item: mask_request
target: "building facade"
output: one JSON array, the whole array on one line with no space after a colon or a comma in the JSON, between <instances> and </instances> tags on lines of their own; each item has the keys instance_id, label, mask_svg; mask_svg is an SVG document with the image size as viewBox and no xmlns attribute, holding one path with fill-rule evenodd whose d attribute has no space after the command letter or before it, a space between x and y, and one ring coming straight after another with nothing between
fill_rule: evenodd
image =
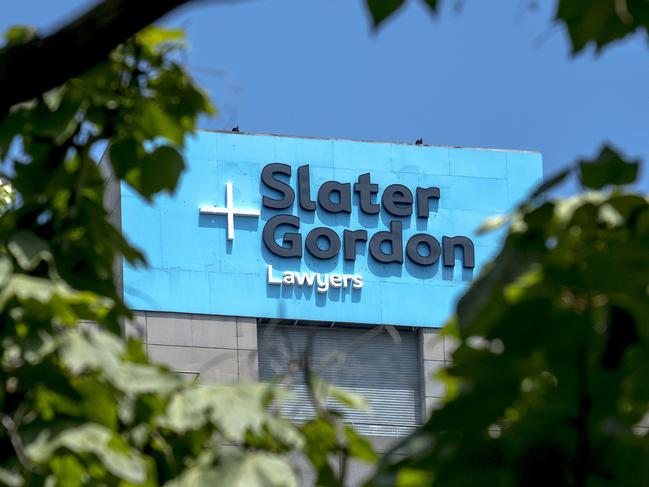
<instances>
[{"instance_id":1,"label":"building facade","mask_svg":"<svg viewBox=\"0 0 649 487\"><path fill-rule=\"evenodd\" d=\"M379 450L421 423L445 392L432 375L449 360L453 344L438 336L439 329L452 314L456 301L498 249L503 232L478 235L476 230L484 219L509 211L542 179L542 161L539 153L201 131L186 147L187 168L174 195L158 197L151 206L124 186L110 185L107 207L128 238L147 255L149 268L134 268L120 262L118 273L126 302L136 315L124 332L142 337L150 356L190 379L205 383L224 383L240 380L272 380L280 375L295 394L283 412L299 421L312 413L304 379L305 365L334 384L363 394L371 405L370 411L346 411L346 420L360 432L373 438Z\"/></svg>"}]
</instances>

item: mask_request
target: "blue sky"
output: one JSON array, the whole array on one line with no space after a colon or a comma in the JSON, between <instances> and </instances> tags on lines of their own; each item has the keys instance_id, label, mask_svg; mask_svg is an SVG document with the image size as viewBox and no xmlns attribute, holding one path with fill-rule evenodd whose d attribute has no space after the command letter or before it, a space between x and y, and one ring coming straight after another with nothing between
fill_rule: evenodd
<instances>
[{"instance_id":1,"label":"blue sky","mask_svg":"<svg viewBox=\"0 0 649 487\"><path fill-rule=\"evenodd\" d=\"M645 192L649 186L649 44L639 35L611 46L598 56L591 50L571 58L565 32L551 23L555 2L540 2L537 11L528 10L529 0L465 1L461 14L454 11L452 1L445 1L439 18L431 17L420 2L413 0L377 32L373 32L362 0L219 0L187 7L165 19L167 25L187 28L191 49L185 60L199 82L208 90L222 114L201 124L206 128L228 129L237 124L242 131L297 135L411 142L421 137L430 144L539 150L543 153L546 176L579 157L594 155L602 142L609 139L629 156L646 159L640 186ZM28 24L47 31L89 2L74 0L24 0L3 4L0 28L17 23Z\"/></svg>"}]
</instances>

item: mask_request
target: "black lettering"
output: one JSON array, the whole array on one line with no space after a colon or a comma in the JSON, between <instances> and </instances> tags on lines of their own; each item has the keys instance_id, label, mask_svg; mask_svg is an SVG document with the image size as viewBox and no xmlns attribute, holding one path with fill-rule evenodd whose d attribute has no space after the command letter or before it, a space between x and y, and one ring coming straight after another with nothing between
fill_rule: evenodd
<instances>
[{"instance_id":1,"label":"black lettering","mask_svg":"<svg viewBox=\"0 0 649 487\"><path fill-rule=\"evenodd\" d=\"M372 195L378 194L378 185L370 182L370 173L366 173L359 176L357 181L354 185L354 192L359 193L360 210L368 214L378 214L380 210L380 206L377 204L372 202Z\"/></svg>"},{"instance_id":2,"label":"black lettering","mask_svg":"<svg viewBox=\"0 0 649 487\"><path fill-rule=\"evenodd\" d=\"M426 188L416 187L417 207L417 217L422 218L429 218L429 200L431 199L440 200L440 189L437 187L432 187Z\"/></svg>"},{"instance_id":3,"label":"black lettering","mask_svg":"<svg viewBox=\"0 0 649 487\"><path fill-rule=\"evenodd\" d=\"M284 234L282 242L283 246L276 242L275 232L278 227L282 225L287 225L299 230L300 225L300 219L292 215L278 215L269 219L264 226L262 234L262 239L269 251L278 256L283 257L302 257L302 236L298 233L288 232Z\"/></svg>"},{"instance_id":4,"label":"black lettering","mask_svg":"<svg viewBox=\"0 0 649 487\"><path fill-rule=\"evenodd\" d=\"M338 213L340 212L351 213L351 187L350 183L342 183L335 181L328 181L323 183L318 192L318 202L324 210L333 213ZM338 203L331 200L331 193L339 193Z\"/></svg>"},{"instance_id":5,"label":"black lettering","mask_svg":"<svg viewBox=\"0 0 649 487\"><path fill-rule=\"evenodd\" d=\"M475 264L474 245L470 239L464 236L448 237L444 236L442 240L443 248L443 262L444 266L451 267L455 265L455 259L454 255L456 246L462 247L463 257L463 268L474 268Z\"/></svg>"},{"instance_id":6,"label":"black lettering","mask_svg":"<svg viewBox=\"0 0 649 487\"><path fill-rule=\"evenodd\" d=\"M273 209L285 209L290 208L294 201L295 197L293 189L286 183L274 177L277 174L282 174L291 177L291 166L281 163L271 163L264 167L261 174L261 180L266 186L278 192L282 195L282 199L275 199L267 196L263 196L262 201L263 206Z\"/></svg>"},{"instance_id":7,"label":"black lettering","mask_svg":"<svg viewBox=\"0 0 649 487\"><path fill-rule=\"evenodd\" d=\"M360 241L367 242L368 235L366 230L357 230L353 231L349 230L344 230L343 234L344 248L344 259L350 261L354 261L356 258L356 242Z\"/></svg>"},{"instance_id":8,"label":"black lettering","mask_svg":"<svg viewBox=\"0 0 649 487\"><path fill-rule=\"evenodd\" d=\"M310 173L308 164L298 167L298 184L299 204L302 209L309 211L313 211L316 209L316 205L315 201L311 199L310 188Z\"/></svg>"},{"instance_id":9,"label":"black lettering","mask_svg":"<svg viewBox=\"0 0 649 487\"><path fill-rule=\"evenodd\" d=\"M372 237L369 245L370 253L374 259L382 263L389 263L394 262L403 263L402 223L398 221L392 221L390 224L390 231L383 231L375 233ZM382 243L386 241L390 243L390 253L384 253L382 249Z\"/></svg>"},{"instance_id":10,"label":"black lettering","mask_svg":"<svg viewBox=\"0 0 649 487\"><path fill-rule=\"evenodd\" d=\"M432 236L427 234L416 234L409 239L406 248L406 255L415 263L424 266L433 265L438 261L441 254L441 249L439 241ZM429 248L427 255L422 255L419 251L419 247L423 245Z\"/></svg>"},{"instance_id":11,"label":"black lettering","mask_svg":"<svg viewBox=\"0 0 649 487\"><path fill-rule=\"evenodd\" d=\"M315 257L323 260L332 258L337 255L341 247L341 243L338 234L329 228L323 227L316 227L307 234L305 245L306 249ZM328 241L328 245L326 249L321 249L318 245L318 238L326 238Z\"/></svg>"},{"instance_id":12,"label":"black lettering","mask_svg":"<svg viewBox=\"0 0 649 487\"><path fill-rule=\"evenodd\" d=\"M389 213L395 216L410 216L412 212L413 195L409 189L403 185L399 184L394 184L387 187L383 192L382 201L383 208Z\"/></svg>"}]
</instances>

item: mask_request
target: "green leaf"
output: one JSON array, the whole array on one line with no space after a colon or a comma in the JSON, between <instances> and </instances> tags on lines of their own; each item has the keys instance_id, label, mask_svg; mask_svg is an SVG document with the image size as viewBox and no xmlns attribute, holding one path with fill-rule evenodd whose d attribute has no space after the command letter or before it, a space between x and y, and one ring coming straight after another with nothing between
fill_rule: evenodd
<instances>
[{"instance_id":1,"label":"green leaf","mask_svg":"<svg viewBox=\"0 0 649 487\"><path fill-rule=\"evenodd\" d=\"M72 455L63 455L54 458L51 463L54 475L58 484L73 487L82 486L85 474L85 470L82 464Z\"/></svg>"},{"instance_id":2,"label":"green leaf","mask_svg":"<svg viewBox=\"0 0 649 487\"><path fill-rule=\"evenodd\" d=\"M116 177L122 179L126 177L130 169L137 165L140 161L146 157L146 153L141 145L134 139L129 137L117 140L110 145L108 154L110 161L115 173Z\"/></svg>"},{"instance_id":3,"label":"green leaf","mask_svg":"<svg viewBox=\"0 0 649 487\"><path fill-rule=\"evenodd\" d=\"M28 271L32 270L43 260L49 261L51 258L51 254L46 243L31 232L23 230L15 234L8 243L8 247L20 267L24 270Z\"/></svg>"},{"instance_id":4,"label":"green leaf","mask_svg":"<svg viewBox=\"0 0 649 487\"><path fill-rule=\"evenodd\" d=\"M324 404L331 398L336 400L341 404L354 409L365 410L369 410L369 405L366 400L362 395L352 393L333 385L319 376L313 375L311 379L311 383L314 395L317 401Z\"/></svg>"},{"instance_id":5,"label":"green leaf","mask_svg":"<svg viewBox=\"0 0 649 487\"><path fill-rule=\"evenodd\" d=\"M361 436L350 426L345 426L344 430L349 452L352 458L369 463L375 463L378 458L370 442L365 438Z\"/></svg>"},{"instance_id":6,"label":"green leaf","mask_svg":"<svg viewBox=\"0 0 649 487\"><path fill-rule=\"evenodd\" d=\"M43 94L43 98L46 105L51 111L56 111L60 106L64 96L66 92L66 86L61 86L48 91Z\"/></svg>"},{"instance_id":7,"label":"green leaf","mask_svg":"<svg viewBox=\"0 0 649 487\"><path fill-rule=\"evenodd\" d=\"M156 93L157 98L167 114L182 128L188 133L195 129L198 114L202 112L206 115L213 115L218 113L202 89L194 84L189 76L178 66L174 66L151 81L151 87Z\"/></svg>"},{"instance_id":8,"label":"green leaf","mask_svg":"<svg viewBox=\"0 0 649 487\"><path fill-rule=\"evenodd\" d=\"M301 429L306 439L305 451L313 465L317 468L327 464L328 460L328 456L335 447L336 443L336 432L334 426L329 422L325 420L321 415L314 419L305 423Z\"/></svg>"},{"instance_id":9,"label":"green leaf","mask_svg":"<svg viewBox=\"0 0 649 487\"><path fill-rule=\"evenodd\" d=\"M295 447L302 444L302 440L296 429L284 419L275 417L269 413L267 408L269 394L273 394L273 387L267 384L240 384L236 386L214 385L188 388L178 392L172 396L165 415L159 421L160 425L180 434L203 428L207 424L214 424L226 440L241 443L249 432L262 437L267 431L283 444Z\"/></svg>"},{"instance_id":10,"label":"green leaf","mask_svg":"<svg viewBox=\"0 0 649 487\"><path fill-rule=\"evenodd\" d=\"M104 318L112 306L112 301L89 292L80 292L72 289L60 280L54 281L42 278L37 278L21 274L11 276L8 283L0 289L0 311L4 311L6 306L12 304L15 299L22 310L22 315L33 320L39 320L48 319L53 320L58 324L72 325L81 320L91 320L98 321Z\"/></svg>"},{"instance_id":11,"label":"green leaf","mask_svg":"<svg viewBox=\"0 0 649 487\"><path fill-rule=\"evenodd\" d=\"M580 178L583 185L588 188L595 189L601 189L608 185L623 185L633 183L637 177L639 165L638 161L633 161L627 162L612 148L605 146L597 157L592 161L584 160L579 162Z\"/></svg>"},{"instance_id":12,"label":"green leaf","mask_svg":"<svg viewBox=\"0 0 649 487\"><path fill-rule=\"evenodd\" d=\"M0 256L0 289L4 286L10 278L13 271L12 263L8 257L4 256Z\"/></svg>"},{"instance_id":13,"label":"green leaf","mask_svg":"<svg viewBox=\"0 0 649 487\"><path fill-rule=\"evenodd\" d=\"M405 467L398 471L398 474L395 485L397 487L418 487L432 484L434 478L434 474L430 470L416 469Z\"/></svg>"},{"instance_id":14,"label":"green leaf","mask_svg":"<svg viewBox=\"0 0 649 487\"><path fill-rule=\"evenodd\" d=\"M12 111L0 120L0 159L5 159L15 139L23 133L26 120L26 110L22 109Z\"/></svg>"},{"instance_id":15,"label":"green leaf","mask_svg":"<svg viewBox=\"0 0 649 487\"><path fill-rule=\"evenodd\" d=\"M299 485L295 474L287 459L281 456L260 452L258 453L249 453L244 455L237 453L225 455L221 463L216 467L205 465L199 465L189 469L179 478L165 484L165 487L269 487L273 486L290 487L295 487Z\"/></svg>"},{"instance_id":16,"label":"green leaf","mask_svg":"<svg viewBox=\"0 0 649 487\"><path fill-rule=\"evenodd\" d=\"M329 395L340 403L353 409L367 411L370 409L369 404L363 395L350 392L332 385L329 385Z\"/></svg>"},{"instance_id":17,"label":"green leaf","mask_svg":"<svg viewBox=\"0 0 649 487\"><path fill-rule=\"evenodd\" d=\"M72 330L62 337L61 357L63 362L71 371L75 375L94 370L107 369L117 366L120 355L124 354L125 350L124 343L116 337L100 331L90 331Z\"/></svg>"},{"instance_id":18,"label":"green leaf","mask_svg":"<svg viewBox=\"0 0 649 487\"><path fill-rule=\"evenodd\" d=\"M163 45L168 43L177 44L185 40L185 34L183 30L177 29L164 28L159 26L149 26L137 34L136 33L136 38L139 43L147 47L153 51L155 51Z\"/></svg>"},{"instance_id":19,"label":"green leaf","mask_svg":"<svg viewBox=\"0 0 649 487\"><path fill-rule=\"evenodd\" d=\"M41 434L36 440L27 447L27 453L30 459L36 463L44 463L54 456L60 447L79 454L90 453L94 454L108 471L117 477L133 483L143 483L146 479L146 465L139 453L125 444L117 435L107 428L96 424L87 423L77 427L66 429L51 440L46 433Z\"/></svg>"},{"instance_id":20,"label":"green leaf","mask_svg":"<svg viewBox=\"0 0 649 487\"><path fill-rule=\"evenodd\" d=\"M22 487L24 484L24 480L22 476L17 472L8 470L4 468L0 467L0 482L4 485L8 487Z\"/></svg>"},{"instance_id":21,"label":"green leaf","mask_svg":"<svg viewBox=\"0 0 649 487\"><path fill-rule=\"evenodd\" d=\"M564 24L568 32L574 54L578 53L591 43L595 44L598 50L639 30L647 31L649 24L649 5L644 1L627 0L623 1L609 0L559 0L556 16L556 20Z\"/></svg>"},{"instance_id":22,"label":"green leaf","mask_svg":"<svg viewBox=\"0 0 649 487\"><path fill-rule=\"evenodd\" d=\"M31 125L34 133L41 136L47 137L52 139L55 145L61 145L72 136L79 126L77 115L81 104L80 100L76 100L66 96L67 92L61 89L56 95L51 95L46 98L45 106L41 105L37 106L34 112L35 116L31 117ZM57 108L52 110L46 106L49 104Z\"/></svg>"},{"instance_id":23,"label":"green leaf","mask_svg":"<svg viewBox=\"0 0 649 487\"><path fill-rule=\"evenodd\" d=\"M437 12L439 1L440 0L423 0L425 4L429 7L430 11L434 14L438 13Z\"/></svg>"},{"instance_id":24,"label":"green leaf","mask_svg":"<svg viewBox=\"0 0 649 487\"><path fill-rule=\"evenodd\" d=\"M371 15L375 29L378 26L396 11L404 4L404 0L367 0L367 5Z\"/></svg>"},{"instance_id":25,"label":"green leaf","mask_svg":"<svg viewBox=\"0 0 649 487\"><path fill-rule=\"evenodd\" d=\"M185 131L181 124L162 107L157 100L147 100L140 104L138 119L138 128L144 133L147 140L154 140L158 138L165 138L180 146L183 142Z\"/></svg>"},{"instance_id":26,"label":"green leaf","mask_svg":"<svg viewBox=\"0 0 649 487\"><path fill-rule=\"evenodd\" d=\"M16 25L11 27L5 32L4 36L7 42L7 43L3 48L9 47L26 43L34 39L37 35L36 29L28 26L20 25Z\"/></svg>"},{"instance_id":27,"label":"green leaf","mask_svg":"<svg viewBox=\"0 0 649 487\"><path fill-rule=\"evenodd\" d=\"M329 461L332 453L337 452L337 442L335 426L320 415L313 420L309 421L302 426L302 432L306 440L304 450L317 475L317 480L316 485L321 486L335 486L340 484L338 481Z\"/></svg>"},{"instance_id":28,"label":"green leaf","mask_svg":"<svg viewBox=\"0 0 649 487\"><path fill-rule=\"evenodd\" d=\"M226 487L260 487L271 486L298 487L297 478L286 458L265 453L249 453L241 458L227 458L223 465L219 470L220 476L219 481L215 485Z\"/></svg>"},{"instance_id":29,"label":"green leaf","mask_svg":"<svg viewBox=\"0 0 649 487\"><path fill-rule=\"evenodd\" d=\"M272 386L265 384L238 384L237 386L213 385L188 388L174 395L169 404L165 416L160 419L160 425L181 434L202 428L207 423L213 424L227 440L242 443L248 433L262 436L265 431L270 431L276 435L279 440L288 445L296 446L301 444L301 440L295 428L284 420L270 415L267 408L269 394L272 394Z\"/></svg>"},{"instance_id":30,"label":"green leaf","mask_svg":"<svg viewBox=\"0 0 649 487\"><path fill-rule=\"evenodd\" d=\"M77 375L95 371L101 372L103 378L111 383L119 390L128 395L150 393L167 394L176 389L180 383L180 377L152 365L129 362L122 359L126 353L126 345L120 338L102 330L71 330L62 337L61 352L61 360L73 374Z\"/></svg>"},{"instance_id":31,"label":"green leaf","mask_svg":"<svg viewBox=\"0 0 649 487\"><path fill-rule=\"evenodd\" d=\"M140 161L138 165L129 170L126 177L127 182L143 196L149 200L155 194L161 191L173 192L177 184L180 175L185 166L183 159L179 152L175 149L169 146L162 146L157 148L150 154Z\"/></svg>"}]
</instances>

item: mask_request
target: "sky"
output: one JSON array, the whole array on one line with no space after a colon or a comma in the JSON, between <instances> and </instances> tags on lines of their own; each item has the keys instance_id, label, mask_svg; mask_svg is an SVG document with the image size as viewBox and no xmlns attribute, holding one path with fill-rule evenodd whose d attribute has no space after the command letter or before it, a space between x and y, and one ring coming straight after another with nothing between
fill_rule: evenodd
<instances>
[{"instance_id":1,"label":"sky","mask_svg":"<svg viewBox=\"0 0 649 487\"><path fill-rule=\"evenodd\" d=\"M649 42L640 34L617 43L597 55L592 48L576 57L571 56L566 31L552 21L555 8L554 1L538 2L537 9L530 9L531 0L465 0L461 12L454 9L455 1L444 0L438 17L431 16L421 1L409 0L404 8L377 31L373 29L363 0L215 0L198 2L167 16L162 23L187 30L190 50L183 60L200 84L206 89L221 112L217 118L201 121L201 128L230 130L235 125L245 132L403 142L413 142L420 137L428 144L542 151L546 178L578 158L594 156L603 142L609 141L629 156L646 160L638 187L649 192ZM4 3L0 17L1 30L15 23L33 25L45 34L93 2L78 0L25 0ZM567 185L560 193L572 192L575 186Z\"/></svg>"}]
</instances>

